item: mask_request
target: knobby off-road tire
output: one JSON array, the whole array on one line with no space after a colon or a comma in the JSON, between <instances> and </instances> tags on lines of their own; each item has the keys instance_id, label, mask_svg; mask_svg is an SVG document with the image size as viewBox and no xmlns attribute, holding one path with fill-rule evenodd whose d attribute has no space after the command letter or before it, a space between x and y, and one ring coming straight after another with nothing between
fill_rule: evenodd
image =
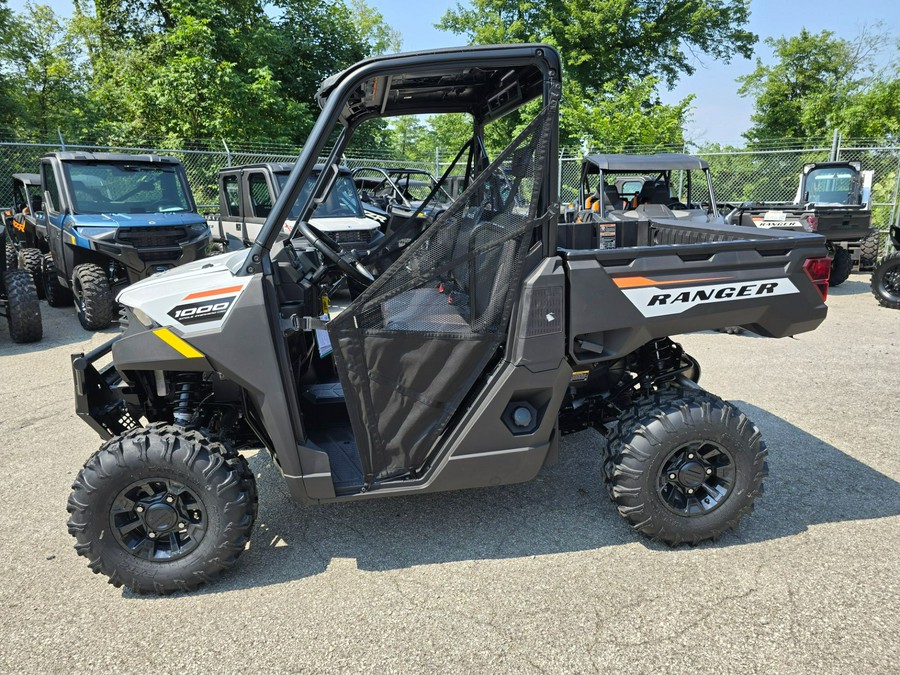
<instances>
[{"instance_id":1,"label":"knobby off-road tire","mask_svg":"<svg viewBox=\"0 0 900 675\"><path fill-rule=\"evenodd\" d=\"M17 266L17 253L13 244L7 239L5 239L5 270L15 269Z\"/></svg>"},{"instance_id":2,"label":"knobby off-road tire","mask_svg":"<svg viewBox=\"0 0 900 675\"><path fill-rule=\"evenodd\" d=\"M882 260L873 272L871 282L871 289L873 294L882 306L893 309L900 309L900 252L895 252Z\"/></svg>"},{"instance_id":3,"label":"knobby off-road tire","mask_svg":"<svg viewBox=\"0 0 900 675\"><path fill-rule=\"evenodd\" d=\"M835 287L847 280L852 270L852 258L850 252L845 248L836 245L834 248L831 271L829 281L829 287Z\"/></svg>"},{"instance_id":4,"label":"knobby off-road tire","mask_svg":"<svg viewBox=\"0 0 900 675\"><path fill-rule=\"evenodd\" d=\"M39 298L44 298L43 287L42 271L43 263L43 254L38 248L23 248L18 253L18 268L25 270L31 275Z\"/></svg>"},{"instance_id":5,"label":"knobby off-road tire","mask_svg":"<svg viewBox=\"0 0 900 675\"><path fill-rule=\"evenodd\" d=\"M79 265L74 268L71 284L80 323L87 331L106 329L112 322L114 315L113 307L114 299L106 274L98 265L89 263Z\"/></svg>"},{"instance_id":6,"label":"knobby off-road tire","mask_svg":"<svg viewBox=\"0 0 900 675\"><path fill-rule=\"evenodd\" d=\"M71 290L62 285L58 278L56 269L53 261L52 254L48 253L43 256L42 277L42 281L44 292L44 296L51 307L62 307L72 304L72 295Z\"/></svg>"},{"instance_id":7,"label":"knobby off-road tire","mask_svg":"<svg viewBox=\"0 0 900 675\"><path fill-rule=\"evenodd\" d=\"M620 420L610 434L606 467L610 493L619 513L638 531L651 538L675 546L685 543L693 545L709 539L717 539L723 532L736 527L741 518L752 510L754 501L762 492L762 480L767 474L767 450L756 426L734 406L707 392L683 390L679 395L670 390L640 402Z\"/></svg>"},{"instance_id":8,"label":"knobby off-road tire","mask_svg":"<svg viewBox=\"0 0 900 675\"><path fill-rule=\"evenodd\" d=\"M195 589L233 566L249 541L259 505L255 480L245 459L234 450L209 440L199 433L163 424L152 424L109 440L86 462L75 481L66 507L71 516L67 527L76 540L75 551L87 558L94 573L103 573L116 588L125 585L136 592L161 594Z\"/></svg>"},{"instance_id":9,"label":"knobby off-road tire","mask_svg":"<svg viewBox=\"0 0 900 675\"><path fill-rule=\"evenodd\" d=\"M867 271L873 269L876 265L880 250L881 232L874 232L860 242L860 271Z\"/></svg>"},{"instance_id":10,"label":"knobby off-road tire","mask_svg":"<svg viewBox=\"0 0 900 675\"><path fill-rule=\"evenodd\" d=\"M17 343L27 343L39 341L43 334L39 299L31 276L26 270L14 269L4 272L4 284L7 296L7 306L6 311L11 339Z\"/></svg>"}]
</instances>

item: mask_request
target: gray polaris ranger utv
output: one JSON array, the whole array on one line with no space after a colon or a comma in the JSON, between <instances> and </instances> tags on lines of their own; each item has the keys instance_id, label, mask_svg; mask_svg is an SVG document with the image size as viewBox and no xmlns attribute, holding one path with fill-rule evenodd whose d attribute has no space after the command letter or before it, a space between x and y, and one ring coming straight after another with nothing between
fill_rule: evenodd
<instances>
[{"instance_id":1,"label":"gray polaris ranger utv","mask_svg":"<svg viewBox=\"0 0 900 675\"><path fill-rule=\"evenodd\" d=\"M699 366L668 335L740 324L762 335L780 337L812 330L823 321L829 265L822 237L802 232L770 231L664 218L639 221L643 244L610 249L562 249L557 246L557 145L560 63L557 52L543 45L504 45L392 55L364 61L327 80L318 92L322 113L252 248L185 265L132 285L118 296L130 319L121 336L87 354L73 355L77 411L106 441L81 469L68 502L69 529L93 570L143 593L192 589L232 566L247 544L258 509L254 477L238 449L263 445L273 454L292 495L301 503L343 502L528 481L557 459L561 435L592 427L607 435L596 443L612 498L625 519L647 536L675 545L718 537L750 510L767 472L766 450L757 428L735 407L698 387ZM403 248L384 237L369 249L346 251L309 221L316 205L326 199L351 136L363 121L388 115L468 113L474 132L453 163L473 179L454 202ZM492 162L483 150L484 126L534 100L523 130ZM326 164L299 210L290 238L279 238L285 220L323 152Z\"/></svg>"}]
</instances>

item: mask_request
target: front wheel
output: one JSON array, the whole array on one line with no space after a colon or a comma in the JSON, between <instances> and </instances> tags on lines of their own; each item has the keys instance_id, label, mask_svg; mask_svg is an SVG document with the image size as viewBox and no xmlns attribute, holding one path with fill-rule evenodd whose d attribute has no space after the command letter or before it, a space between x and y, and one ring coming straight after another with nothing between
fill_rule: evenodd
<instances>
[{"instance_id":1,"label":"front wheel","mask_svg":"<svg viewBox=\"0 0 900 675\"><path fill-rule=\"evenodd\" d=\"M67 527L76 540L75 551L89 560L89 567L96 573L102 573L117 587L125 585L139 593L164 593L195 589L233 566L248 543L258 507L255 479L244 458L236 452L195 432L156 423L148 427L132 430L105 443L85 464L76 479L66 507L71 516Z\"/></svg>"},{"instance_id":2,"label":"front wheel","mask_svg":"<svg viewBox=\"0 0 900 675\"><path fill-rule=\"evenodd\" d=\"M893 309L900 309L900 252L896 252L882 259L872 274L871 287L872 292L882 306Z\"/></svg>"},{"instance_id":3,"label":"front wheel","mask_svg":"<svg viewBox=\"0 0 900 675\"><path fill-rule=\"evenodd\" d=\"M87 330L99 330L107 328L113 321L113 296L106 273L97 264L87 263L76 266L73 271L72 289L80 323Z\"/></svg>"},{"instance_id":4,"label":"front wheel","mask_svg":"<svg viewBox=\"0 0 900 675\"><path fill-rule=\"evenodd\" d=\"M648 537L674 546L684 543L694 544L718 537L727 530L735 528L742 517L752 510L754 500L762 493L762 480L767 474L767 450L755 425L733 405L705 391L697 390L642 401L620 420L609 441L608 453L610 492L620 514L637 530Z\"/></svg>"}]
</instances>

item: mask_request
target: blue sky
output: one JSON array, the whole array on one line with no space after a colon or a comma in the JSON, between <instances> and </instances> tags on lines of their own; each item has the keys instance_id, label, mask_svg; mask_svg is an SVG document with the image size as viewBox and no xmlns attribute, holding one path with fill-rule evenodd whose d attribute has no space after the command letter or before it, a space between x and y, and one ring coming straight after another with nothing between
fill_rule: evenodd
<instances>
[{"instance_id":1,"label":"blue sky","mask_svg":"<svg viewBox=\"0 0 900 675\"><path fill-rule=\"evenodd\" d=\"M814 32L826 29L846 38L854 38L864 25L882 20L892 35L900 35L900 1L890 0L752 0L749 29L761 36L755 54L766 61L772 54L762 42L765 37L797 34L804 27ZM753 106L752 101L737 96L736 78L753 71L754 61L736 57L729 65L705 59L696 63L697 71L693 76L683 78L673 90L661 92L663 101L669 103L679 101L689 94L695 94L693 117L686 130L691 141L710 141L741 144L741 133L749 127ZM447 9L456 5L457 1L437 0L414 3L409 0L368 0L369 4L377 8L388 23L403 34L403 50L457 46L465 43L464 37L437 30L434 26ZM45 0L60 14L70 15L73 3L63 0ZM24 0L10 0L9 6L18 12L24 6Z\"/></svg>"}]
</instances>

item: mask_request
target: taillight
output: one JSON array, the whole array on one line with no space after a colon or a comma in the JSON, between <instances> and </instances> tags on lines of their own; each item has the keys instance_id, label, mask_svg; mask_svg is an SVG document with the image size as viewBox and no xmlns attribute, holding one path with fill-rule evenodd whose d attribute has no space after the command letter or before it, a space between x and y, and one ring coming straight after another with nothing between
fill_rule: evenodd
<instances>
[{"instance_id":1,"label":"taillight","mask_svg":"<svg viewBox=\"0 0 900 675\"><path fill-rule=\"evenodd\" d=\"M805 217L805 223L803 226L804 229L809 232L817 232L817 217L813 215Z\"/></svg>"},{"instance_id":2,"label":"taillight","mask_svg":"<svg viewBox=\"0 0 900 675\"><path fill-rule=\"evenodd\" d=\"M810 258L805 261L803 268L810 279L819 291L823 298L823 300L827 300L828 286L832 261L827 257Z\"/></svg>"}]
</instances>

